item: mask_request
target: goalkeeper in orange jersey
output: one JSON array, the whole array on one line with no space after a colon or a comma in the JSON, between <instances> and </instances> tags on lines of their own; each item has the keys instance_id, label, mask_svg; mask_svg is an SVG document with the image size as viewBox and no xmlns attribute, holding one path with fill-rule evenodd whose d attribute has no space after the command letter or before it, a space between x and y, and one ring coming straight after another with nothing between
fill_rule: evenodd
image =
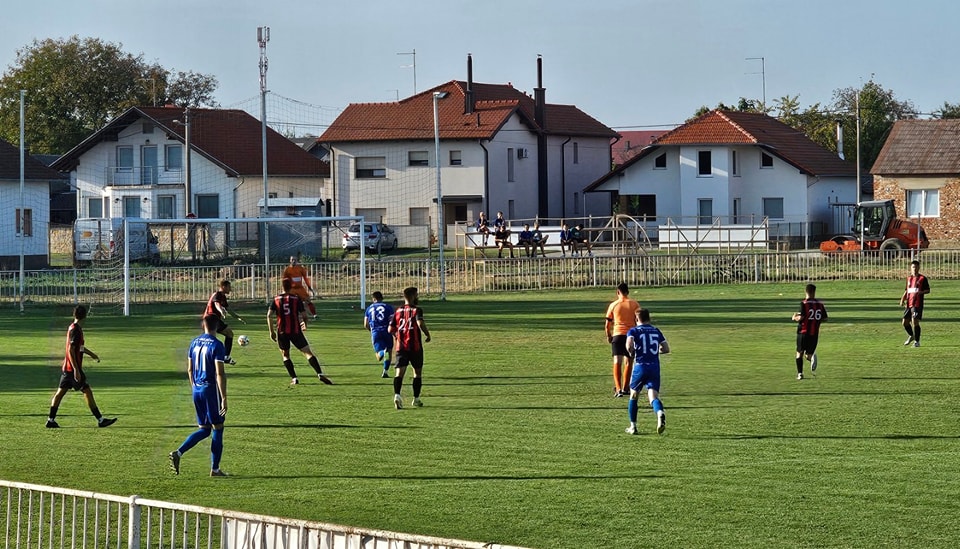
<instances>
[{"instance_id":1,"label":"goalkeeper in orange jersey","mask_svg":"<svg viewBox=\"0 0 960 549\"><path fill-rule=\"evenodd\" d=\"M310 298L315 294L306 268L299 263L297 256L290 256L289 261L289 265L284 269L281 279L289 279L291 283L290 293L294 294L301 298L310 312L312 317L316 318L316 309Z\"/></svg>"}]
</instances>

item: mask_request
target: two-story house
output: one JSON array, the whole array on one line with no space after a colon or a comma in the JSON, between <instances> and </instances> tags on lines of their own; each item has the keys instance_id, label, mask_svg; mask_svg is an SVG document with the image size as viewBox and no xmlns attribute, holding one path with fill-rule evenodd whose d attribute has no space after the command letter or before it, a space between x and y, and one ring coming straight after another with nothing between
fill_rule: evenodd
<instances>
[{"instance_id":1,"label":"two-story house","mask_svg":"<svg viewBox=\"0 0 960 549\"><path fill-rule=\"evenodd\" d=\"M538 58L538 84L533 98L510 85L474 83L471 60L468 56L467 81L454 80L394 103L350 104L319 139L330 151L336 215L359 215L393 224L436 225L437 172L438 166L445 224L474 221L481 212L503 211L508 219L555 218L602 213L603 202L587 200L582 191L586 185L611 169L610 139L618 134L574 106L546 103L542 79L542 63ZM439 138L439 159L435 149Z\"/></svg>"},{"instance_id":2,"label":"two-story house","mask_svg":"<svg viewBox=\"0 0 960 549\"><path fill-rule=\"evenodd\" d=\"M166 107L133 107L124 112L57 160L51 167L70 172L72 185L77 189L77 217L140 217L150 219L170 219L187 217L189 213L201 218L253 218L261 216L264 193L261 122L243 110ZM267 136L268 199L276 198L281 209L271 206L269 216L295 215L293 204L318 205L328 194L329 165L268 127Z\"/></svg>"},{"instance_id":3,"label":"two-story house","mask_svg":"<svg viewBox=\"0 0 960 549\"><path fill-rule=\"evenodd\" d=\"M811 231L826 234L845 231L836 214L841 206L856 203L856 166L812 141L802 133L767 115L747 112L715 110L705 114L661 136L623 164L590 185L587 191L609 193L611 208L623 213L663 221L667 218L678 224L739 224L755 222L765 218L786 230L804 233Z\"/></svg>"},{"instance_id":4,"label":"two-story house","mask_svg":"<svg viewBox=\"0 0 960 549\"><path fill-rule=\"evenodd\" d=\"M21 252L23 254L25 269L45 268L48 264L49 241L48 228L50 217L50 184L60 181L60 174L28 154L24 154L23 171L23 193L20 186L21 172L20 149L0 139L0 228L0 270L19 270Z\"/></svg>"}]
</instances>

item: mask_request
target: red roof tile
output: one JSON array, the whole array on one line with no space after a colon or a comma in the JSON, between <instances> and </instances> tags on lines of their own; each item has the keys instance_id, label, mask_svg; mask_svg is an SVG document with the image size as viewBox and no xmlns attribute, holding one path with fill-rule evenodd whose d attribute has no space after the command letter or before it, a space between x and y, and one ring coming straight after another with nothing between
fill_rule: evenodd
<instances>
[{"instance_id":1,"label":"red roof tile","mask_svg":"<svg viewBox=\"0 0 960 549\"><path fill-rule=\"evenodd\" d=\"M901 120L895 122L870 172L876 175L948 175L955 176L960 173L960 119L945 119L943 120Z\"/></svg>"},{"instance_id":2,"label":"red roof tile","mask_svg":"<svg viewBox=\"0 0 960 549\"><path fill-rule=\"evenodd\" d=\"M0 139L0 180L20 181L20 151L18 147ZM54 181L62 179L61 174L45 165L30 155L24 154L24 181Z\"/></svg>"},{"instance_id":3,"label":"red roof tile","mask_svg":"<svg viewBox=\"0 0 960 549\"><path fill-rule=\"evenodd\" d=\"M509 85L473 83L474 113L465 113L466 82L454 80L394 103L366 103L349 105L318 140L324 142L384 141L434 139L433 112L433 92L446 92L448 96L438 101L439 134L442 139L491 139L515 111L533 132L538 129L534 117L534 99ZM618 134L572 105L548 104L545 109L545 132L549 134L612 137Z\"/></svg>"},{"instance_id":4,"label":"red roof tile","mask_svg":"<svg viewBox=\"0 0 960 549\"><path fill-rule=\"evenodd\" d=\"M638 131L621 131L619 139L615 138L611 140L613 162L617 165L624 163L638 153L645 147L649 145L655 140L667 132L667 130L642 130Z\"/></svg>"}]
</instances>

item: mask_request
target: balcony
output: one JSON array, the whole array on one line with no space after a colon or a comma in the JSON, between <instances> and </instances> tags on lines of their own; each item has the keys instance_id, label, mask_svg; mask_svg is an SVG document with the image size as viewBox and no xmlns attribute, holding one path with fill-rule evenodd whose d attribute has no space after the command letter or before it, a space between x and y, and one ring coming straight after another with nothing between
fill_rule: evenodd
<instances>
[{"instance_id":1,"label":"balcony","mask_svg":"<svg viewBox=\"0 0 960 549\"><path fill-rule=\"evenodd\" d=\"M184 171L179 168L166 168L162 166L149 166L145 167L105 167L104 180L106 186L132 186L155 185L182 185L184 181Z\"/></svg>"}]
</instances>

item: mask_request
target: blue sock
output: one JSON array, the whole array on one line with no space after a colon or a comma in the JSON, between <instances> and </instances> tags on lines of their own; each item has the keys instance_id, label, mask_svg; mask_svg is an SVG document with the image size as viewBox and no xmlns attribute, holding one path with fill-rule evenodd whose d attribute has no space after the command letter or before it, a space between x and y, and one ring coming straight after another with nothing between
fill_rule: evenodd
<instances>
[{"instance_id":1,"label":"blue sock","mask_svg":"<svg viewBox=\"0 0 960 549\"><path fill-rule=\"evenodd\" d=\"M177 451L182 455L201 441L209 436L211 430L208 426L207 428L201 428L194 432L186 438Z\"/></svg>"},{"instance_id":2,"label":"blue sock","mask_svg":"<svg viewBox=\"0 0 960 549\"><path fill-rule=\"evenodd\" d=\"M391 360L388 358L383 361L383 368L385 371L389 370L391 364Z\"/></svg>"},{"instance_id":3,"label":"blue sock","mask_svg":"<svg viewBox=\"0 0 960 549\"><path fill-rule=\"evenodd\" d=\"M653 400L651 404L653 409L656 413L662 412L664 409L662 404L659 398Z\"/></svg>"},{"instance_id":4,"label":"blue sock","mask_svg":"<svg viewBox=\"0 0 960 549\"><path fill-rule=\"evenodd\" d=\"M211 446L211 451L212 469L216 470L219 469L220 462L223 450L223 430L222 428L218 430L213 430Z\"/></svg>"},{"instance_id":5,"label":"blue sock","mask_svg":"<svg viewBox=\"0 0 960 549\"><path fill-rule=\"evenodd\" d=\"M638 411L638 402L634 399L630 399L628 402L628 411L629 419L631 423L636 423Z\"/></svg>"}]
</instances>

